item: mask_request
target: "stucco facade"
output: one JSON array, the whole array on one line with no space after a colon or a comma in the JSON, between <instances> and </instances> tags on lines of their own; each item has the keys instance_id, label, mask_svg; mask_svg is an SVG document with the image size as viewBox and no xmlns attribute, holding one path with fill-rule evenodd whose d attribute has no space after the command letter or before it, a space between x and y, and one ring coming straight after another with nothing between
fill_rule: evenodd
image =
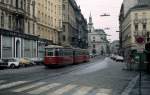
<instances>
[{"instance_id":1,"label":"stucco facade","mask_svg":"<svg viewBox=\"0 0 150 95\"><path fill-rule=\"evenodd\" d=\"M122 47L124 52L124 56L125 56L129 55L130 51L136 49L136 50L140 50L141 48L145 48L145 43L146 45L150 32L150 7L147 5L138 5L130 9L126 15L126 17L125 15L121 21L120 19L120 30L122 31L120 31L122 39ZM136 39L138 36L142 36L145 40L144 44L138 44L136 40Z\"/></svg>"},{"instance_id":2,"label":"stucco facade","mask_svg":"<svg viewBox=\"0 0 150 95\"><path fill-rule=\"evenodd\" d=\"M63 25L62 30L63 28L63 32L59 33L61 34L61 45L65 46L69 46L77 48L84 48L84 49L88 47L88 43L87 41L88 37L87 22L83 15L82 15L80 7L78 6L75 0L63 0L62 5L62 9Z\"/></svg>"},{"instance_id":3,"label":"stucco facade","mask_svg":"<svg viewBox=\"0 0 150 95\"><path fill-rule=\"evenodd\" d=\"M37 38L35 29L36 23L35 15L34 13L35 9L34 8L35 4L34 0L0 0L0 58L16 57L20 58L21 57L36 57L37 55Z\"/></svg>"},{"instance_id":4,"label":"stucco facade","mask_svg":"<svg viewBox=\"0 0 150 95\"><path fill-rule=\"evenodd\" d=\"M40 38L45 39L46 39L53 42L53 44L59 44L59 35L62 30L61 31L62 27L62 9L61 11L62 7L62 0L35 0L36 3L35 10L36 8L35 12L37 19L37 34Z\"/></svg>"}]
</instances>

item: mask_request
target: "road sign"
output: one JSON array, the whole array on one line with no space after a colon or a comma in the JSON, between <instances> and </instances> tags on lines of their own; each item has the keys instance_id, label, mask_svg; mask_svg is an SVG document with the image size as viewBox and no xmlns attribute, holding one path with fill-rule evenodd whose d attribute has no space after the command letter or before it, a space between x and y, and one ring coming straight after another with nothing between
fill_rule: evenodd
<instances>
[{"instance_id":1,"label":"road sign","mask_svg":"<svg viewBox=\"0 0 150 95\"><path fill-rule=\"evenodd\" d=\"M145 40L146 39L142 36L138 36L137 38L136 36L136 42L139 44L144 44Z\"/></svg>"}]
</instances>

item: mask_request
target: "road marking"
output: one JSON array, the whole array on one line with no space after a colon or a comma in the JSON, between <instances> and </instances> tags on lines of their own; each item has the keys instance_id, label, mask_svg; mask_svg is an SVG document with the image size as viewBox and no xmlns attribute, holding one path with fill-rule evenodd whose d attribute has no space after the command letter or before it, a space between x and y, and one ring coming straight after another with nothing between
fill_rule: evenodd
<instances>
[{"instance_id":1,"label":"road marking","mask_svg":"<svg viewBox=\"0 0 150 95\"><path fill-rule=\"evenodd\" d=\"M15 86L25 83L29 82L27 81L18 81L16 82L15 82L4 84L0 86L0 90L3 89L9 88Z\"/></svg>"},{"instance_id":2,"label":"road marking","mask_svg":"<svg viewBox=\"0 0 150 95\"><path fill-rule=\"evenodd\" d=\"M139 75L136 76L136 77L131 80L129 84L122 93L121 95L129 95L129 94L133 88L136 84L137 80L139 79Z\"/></svg>"},{"instance_id":3,"label":"road marking","mask_svg":"<svg viewBox=\"0 0 150 95\"><path fill-rule=\"evenodd\" d=\"M0 84L5 82L5 80L0 80Z\"/></svg>"},{"instance_id":4,"label":"road marking","mask_svg":"<svg viewBox=\"0 0 150 95\"><path fill-rule=\"evenodd\" d=\"M39 82L37 83L36 83L32 85L30 85L23 87L13 90L13 92L21 92L32 88L37 87L41 85L45 84L45 82Z\"/></svg>"},{"instance_id":5,"label":"road marking","mask_svg":"<svg viewBox=\"0 0 150 95\"><path fill-rule=\"evenodd\" d=\"M37 89L33 90L29 92L26 93L33 94L39 94L46 91L51 90L49 89L62 85L59 83L55 83L51 84L48 85L44 86L43 86Z\"/></svg>"},{"instance_id":6,"label":"road marking","mask_svg":"<svg viewBox=\"0 0 150 95\"><path fill-rule=\"evenodd\" d=\"M111 89L107 89L101 88L103 89L99 89L98 88L97 93L96 95L111 95L112 94L112 90Z\"/></svg>"},{"instance_id":7,"label":"road marking","mask_svg":"<svg viewBox=\"0 0 150 95\"><path fill-rule=\"evenodd\" d=\"M98 95L110 95L112 94L100 93L95 94Z\"/></svg>"},{"instance_id":8,"label":"road marking","mask_svg":"<svg viewBox=\"0 0 150 95\"><path fill-rule=\"evenodd\" d=\"M68 85L66 86L61 88L57 90L52 93L47 94L49 95L62 95L64 93L69 91L77 86L78 85Z\"/></svg>"},{"instance_id":9,"label":"road marking","mask_svg":"<svg viewBox=\"0 0 150 95\"><path fill-rule=\"evenodd\" d=\"M88 93L89 93L89 90L90 92L93 88L94 87L89 87L83 86L85 87L80 87L78 91L73 94L74 95L84 95Z\"/></svg>"}]
</instances>

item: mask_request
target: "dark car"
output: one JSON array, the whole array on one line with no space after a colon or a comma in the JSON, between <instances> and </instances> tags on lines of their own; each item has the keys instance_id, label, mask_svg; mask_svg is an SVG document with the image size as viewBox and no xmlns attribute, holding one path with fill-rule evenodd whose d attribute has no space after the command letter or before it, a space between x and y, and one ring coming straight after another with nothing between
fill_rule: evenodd
<instances>
[{"instance_id":1,"label":"dark car","mask_svg":"<svg viewBox=\"0 0 150 95\"><path fill-rule=\"evenodd\" d=\"M8 67L7 66L8 64L8 60L4 60L0 59L0 68Z\"/></svg>"}]
</instances>

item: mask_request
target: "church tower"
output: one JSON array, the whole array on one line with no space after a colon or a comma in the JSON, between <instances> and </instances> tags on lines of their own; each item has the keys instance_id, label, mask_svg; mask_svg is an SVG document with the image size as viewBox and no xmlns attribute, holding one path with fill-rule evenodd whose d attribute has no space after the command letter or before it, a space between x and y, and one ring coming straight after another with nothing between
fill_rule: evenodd
<instances>
[{"instance_id":1,"label":"church tower","mask_svg":"<svg viewBox=\"0 0 150 95\"><path fill-rule=\"evenodd\" d=\"M89 18L88 28L89 32L92 32L93 28L93 24L91 12Z\"/></svg>"}]
</instances>

